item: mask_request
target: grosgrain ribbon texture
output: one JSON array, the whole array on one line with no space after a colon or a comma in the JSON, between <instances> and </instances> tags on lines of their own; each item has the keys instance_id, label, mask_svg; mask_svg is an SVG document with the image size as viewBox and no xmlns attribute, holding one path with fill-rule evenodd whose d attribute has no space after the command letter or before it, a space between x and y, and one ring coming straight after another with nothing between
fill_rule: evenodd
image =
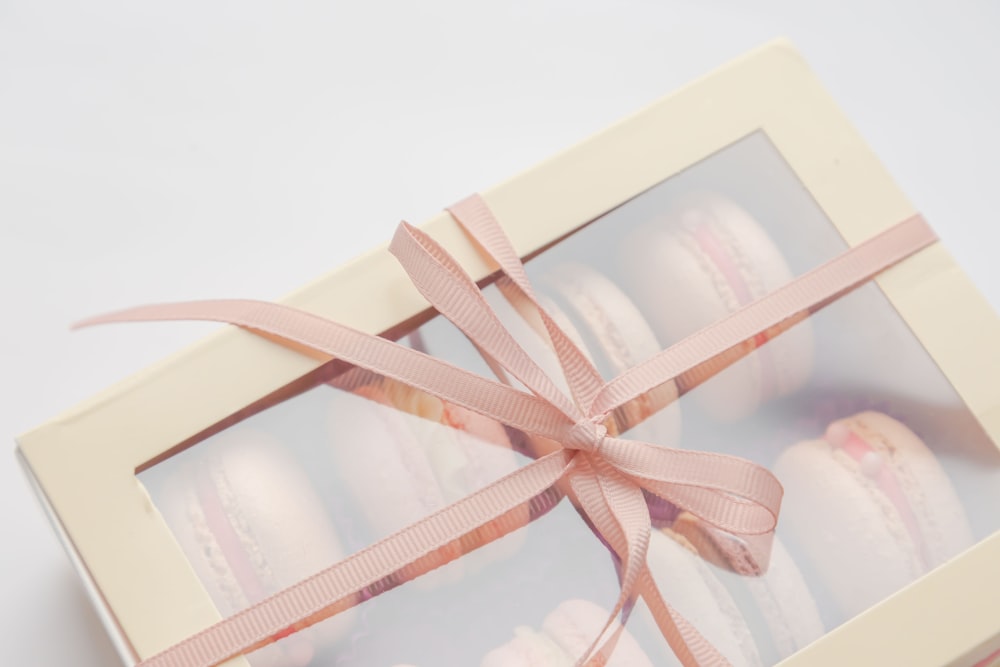
<instances>
[{"instance_id":1,"label":"grosgrain ribbon texture","mask_svg":"<svg viewBox=\"0 0 1000 667\"><path fill-rule=\"evenodd\" d=\"M517 528L517 523L503 520L519 508L534 504L555 486L567 496L619 559L621 591L603 628L577 665L603 665L612 652L633 601L642 597L664 637L685 667L728 664L725 658L667 603L645 564L651 529L645 490L727 532L765 540L775 528L782 492L779 482L767 469L739 457L670 448L609 435L606 424L612 411L666 382L706 368L717 373L755 348L747 343L763 332L773 336L937 240L921 216L911 217L691 336L607 382L539 304L520 259L500 225L480 195L473 195L448 210L500 269L504 295L537 314L565 375L570 394L564 394L504 327L474 281L443 248L419 229L402 222L390 247L426 300L459 328L494 365L519 381L529 392L469 372L422 353L290 307L265 302L224 300L143 306L86 320L78 327L109 322L194 319L225 322L309 348L408 385L521 430L557 442L558 448L495 482L306 579L142 661L138 667L210 667L266 645L358 603L359 594L402 572L407 580L455 557L448 546L478 533L480 546ZM486 525L491 525L488 540L481 537Z\"/></svg>"}]
</instances>

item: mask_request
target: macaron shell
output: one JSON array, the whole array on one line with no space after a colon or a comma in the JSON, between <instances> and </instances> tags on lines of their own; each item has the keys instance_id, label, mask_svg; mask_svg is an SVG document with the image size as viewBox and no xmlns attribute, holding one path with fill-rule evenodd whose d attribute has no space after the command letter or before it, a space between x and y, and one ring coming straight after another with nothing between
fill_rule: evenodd
<instances>
[{"instance_id":1,"label":"macaron shell","mask_svg":"<svg viewBox=\"0 0 1000 667\"><path fill-rule=\"evenodd\" d=\"M518 455L512 450L507 431L499 422L455 404L448 403L398 383L393 383L392 401L395 406L409 409L419 406L423 410L415 414L422 419L405 418L418 441L436 481L444 504L456 502L519 468ZM424 576L425 583L443 575L458 575L482 570L490 564L510 557L522 547L526 538L525 532L516 530L497 540L464 554L461 560L450 562L443 570ZM522 507L515 519L515 525L524 526L529 522L529 507ZM485 525L477 534L487 536L493 528Z\"/></svg>"},{"instance_id":2,"label":"macaron shell","mask_svg":"<svg viewBox=\"0 0 1000 667\"><path fill-rule=\"evenodd\" d=\"M780 252L757 222L738 206L717 195L703 194L690 196L670 214L633 232L624 240L619 257L627 286L665 346L672 344L741 307L740 300L724 275L693 237L692 229L704 224L733 259L752 298L758 298L789 281L793 276ZM721 420L735 420L751 414L762 400L791 391L803 383L811 370L813 355L813 338L809 323L800 323L766 344L767 349L753 352L695 389L693 394L706 411Z\"/></svg>"},{"instance_id":3,"label":"macaron shell","mask_svg":"<svg viewBox=\"0 0 1000 667\"><path fill-rule=\"evenodd\" d=\"M553 300L540 293L537 297L538 302L546 311L555 324L566 334L567 338L579 348L587 359L593 364L594 360L580 332L573 323L567 314Z\"/></svg>"},{"instance_id":4,"label":"macaron shell","mask_svg":"<svg viewBox=\"0 0 1000 667\"><path fill-rule=\"evenodd\" d=\"M655 335L642 315L631 300L608 278L588 266L574 263L567 263L556 267L546 276L546 280L593 333L602 345L602 351L612 372L618 373L654 355L661 350Z\"/></svg>"},{"instance_id":5,"label":"macaron shell","mask_svg":"<svg viewBox=\"0 0 1000 667\"><path fill-rule=\"evenodd\" d=\"M191 464L203 468L205 480L212 480L229 522L246 540L240 544L244 554L253 567L259 590L251 597L238 583L203 511L195 487L196 474L191 468L173 479L166 492L160 509L192 566L223 616L228 616L339 561L346 555L319 498L305 474L277 441L262 433L239 429L232 433L223 433L212 442L203 444L204 450ZM247 656L254 667L299 667L308 663L318 647L334 643L345 635L354 623L356 611L350 610Z\"/></svg>"},{"instance_id":6,"label":"macaron shell","mask_svg":"<svg viewBox=\"0 0 1000 667\"><path fill-rule=\"evenodd\" d=\"M889 459L897 478L902 484L908 500L918 521L930 560L929 566L934 567L959 554L973 544L971 528L953 485L934 455L921 439L902 423L882 413L867 411L843 421L873 443L880 436L891 448Z\"/></svg>"},{"instance_id":7,"label":"macaron shell","mask_svg":"<svg viewBox=\"0 0 1000 667\"><path fill-rule=\"evenodd\" d=\"M219 612L225 616L247 607L250 603L229 566L197 498L190 468L178 470L165 486L157 507L198 578L204 585Z\"/></svg>"},{"instance_id":8,"label":"macaron shell","mask_svg":"<svg viewBox=\"0 0 1000 667\"><path fill-rule=\"evenodd\" d=\"M541 632L534 632L529 628L524 627L515 629L515 636L512 640L488 653L481 662L481 667L573 667L574 662L557 643Z\"/></svg>"},{"instance_id":9,"label":"macaron shell","mask_svg":"<svg viewBox=\"0 0 1000 667\"><path fill-rule=\"evenodd\" d=\"M529 314L521 314L504 296L499 290L484 291L485 299L495 311L509 333L557 388L568 395L570 391L557 356L548 340L547 335L542 329L543 325L540 319L536 319ZM545 308L570 339L579 344L579 333L563 327L556 311ZM539 300L543 307L552 305L543 295ZM520 386L518 382L509 377L500 379L504 381L511 380L515 385Z\"/></svg>"},{"instance_id":10,"label":"macaron shell","mask_svg":"<svg viewBox=\"0 0 1000 667\"><path fill-rule=\"evenodd\" d=\"M330 410L331 452L340 481L357 501L375 539L379 539L423 518L446 504L443 492L415 429L431 429L434 424L416 417L408 417L389 405L388 396L377 387L367 386L353 392L333 391ZM461 562L453 560L447 569L437 569L420 577L409 584L426 590L460 578L464 567ZM456 548L450 556L461 555Z\"/></svg>"},{"instance_id":11,"label":"macaron shell","mask_svg":"<svg viewBox=\"0 0 1000 667\"><path fill-rule=\"evenodd\" d=\"M788 657L822 636L825 631L816 603L800 571L781 541L774 538L769 566L765 573L756 577L743 577L744 581L768 627L776 652L780 658Z\"/></svg>"},{"instance_id":12,"label":"macaron shell","mask_svg":"<svg viewBox=\"0 0 1000 667\"><path fill-rule=\"evenodd\" d=\"M752 632L768 634L778 658L787 657L824 634L824 627L815 601L800 571L780 539L772 535L767 564L761 561L762 556L743 539L713 528L688 512L681 512L670 527L670 532L678 535L697 551L702 558L722 569L718 575L746 615L748 621L762 620L766 629L759 623L748 622Z\"/></svg>"},{"instance_id":13,"label":"macaron shell","mask_svg":"<svg viewBox=\"0 0 1000 667\"><path fill-rule=\"evenodd\" d=\"M365 387L356 394L336 391L331 408L331 428L335 442L332 451L340 478L361 503L364 513L380 538L444 506L444 499L433 472L409 423L401 413L383 402L383 394L375 387Z\"/></svg>"},{"instance_id":14,"label":"macaron shell","mask_svg":"<svg viewBox=\"0 0 1000 667\"><path fill-rule=\"evenodd\" d=\"M654 531L651 536L647 560L654 579L669 603L680 613L735 666L759 666L761 662L746 622L730 594L700 557L660 531ZM642 608L647 624L653 624L648 611ZM673 656L670 664L679 664Z\"/></svg>"},{"instance_id":15,"label":"macaron shell","mask_svg":"<svg viewBox=\"0 0 1000 667\"><path fill-rule=\"evenodd\" d=\"M782 530L799 544L842 612L841 620L855 616L920 576L923 572L917 549L896 510L875 485L844 452L834 449L824 440L800 442L784 451L772 468L785 488L781 516Z\"/></svg>"},{"instance_id":16,"label":"macaron shell","mask_svg":"<svg viewBox=\"0 0 1000 667\"><path fill-rule=\"evenodd\" d=\"M789 283L794 276L782 253L761 225L743 209L730 200L714 194L700 193L684 199L683 207L701 209L712 217L720 235L729 239L732 249L746 266L741 268L754 298L759 298ZM767 344L772 356L769 361L776 377L775 395L783 395L802 385L811 371L814 352L814 340L810 324L806 320Z\"/></svg>"},{"instance_id":17,"label":"macaron shell","mask_svg":"<svg viewBox=\"0 0 1000 667\"><path fill-rule=\"evenodd\" d=\"M495 421L456 405L413 398L417 391L399 384L388 394L373 386L358 389L357 393L373 400L357 402L358 396L343 394L336 400L358 404L334 406L333 413L353 415L341 423L339 436L346 442L364 442L367 450L360 455L342 447L336 455L347 486L362 506L362 510L379 536L398 530L516 470L520 466L503 426ZM464 554L457 543L441 556L448 563L412 582L418 588L429 589L461 579L467 573L482 570L491 563L508 558L521 548L526 538L524 531L515 531L476 550ZM409 408L423 407L433 419L403 413L390 406L401 404ZM525 526L529 519L529 509L525 506L517 523ZM492 531L488 525L480 532L484 537Z\"/></svg>"},{"instance_id":18,"label":"macaron shell","mask_svg":"<svg viewBox=\"0 0 1000 667\"><path fill-rule=\"evenodd\" d=\"M683 197L676 207L676 216L680 218L680 224L690 230L695 225L708 223L721 236L721 240L737 252L735 260L753 296L759 296L785 284L792 278L792 274L783 256L770 237L752 216L729 199L712 193L700 192Z\"/></svg>"},{"instance_id":19,"label":"macaron shell","mask_svg":"<svg viewBox=\"0 0 1000 667\"><path fill-rule=\"evenodd\" d=\"M451 438L438 438L441 448L450 448L465 464L446 478L441 470L436 469L446 502L455 502L520 468L517 454L510 447L510 442L502 425L495 421L456 405L445 403L445 421L450 428L448 434ZM501 561L517 553L526 541L526 531L516 530L463 556L462 561L470 572L481 571L491 563ZM520 510L516 524L523 527L529 522L530 514L528 506Z\"/></svg>"},{"instance_id":20,"label":"macaron shell","mask_svg":"<svg viewBox=\"0 0 1000 667\"><path fill-rule=\"evenodd\" d=\"M544 619L542 626L543 631L571 657L571 663L581 657L590 646L608 619L608 612L596 604L585 600L570 600L562 603ZM626 628L618 639L615 649L607 663L607 667L652 667L651 661Z\"/></svg>"},{"instance_id":21,"label":"macaron shell","mask_svg":"<svg viewBox=\"0 0 1000 667\"><path fill-rule=\"evenodd\" d=\"M578 322L589 331L607 365L603 371L613 377L661 352L660 343L643 315L629 297L604 275L584 264L566 263L555 268L546 276L546 281L574 314ZM632 429L632 437L650 441L667 446L674 446L679 441L681 426L680 410L676 402L678 393L675 383L669 382L650 391L646 401L655 406L666 406L651 417L639 401L623 406L626 413L624 423L629 424L647 420Z\"/></svg>"},{"instance_id":22,"label":"macaron shell","mask_svg":"<svg viewBox=\"0 0 1000 667\"><path fill-rule=\"evenodd\" d=\"M649 321L665 348L710 323L722 319L739 305L734 295L727 299L728 288L696 248L686 246L682 241L687 237L670 231L676 223L667 219L636 230L624 239L620 254L622 270L629 292ZM697 387L692 394L709 413L718 419L733 420L754 412L760 402L760 369L757 357L750 355Z\"/></svg>"},{"instance_id":23,"label":"macaron shell","mask_svg":"<svg viewBox=\"0 0 1000 667\"><path fill-rule=\"evenodd\" d=\"M227 617L250 606L251 601L240 585L224 554L200 505L189 471L185 474L181 474L173 478L165 488L158 507L198 579L202 583L221 617ZM301 662L288 655L277 644L260 648L246 657L252 667L304 667L308 662ZM295 641L304 642L312 654L311 641L306 634L311 631L304 631Z\"/></svg>"},{"instance_id":24,"label":"macaron shell","mask_svg":"<svg viewBox=\"0 0 1000 667\"><path fill-rule=\"evenodd\" d=\"M242 439L230 442L220 456L222 469L239 506L244 512L243 519L253 532L272 577L270 593L274 593L342 560L346 554L326 512L323 503L303 470L285 451L279 443L263 439L252 444ZM309 633L330 641L340 638L353 624L354 610L349 610L314 626Z\"/></svg>"}]
</instances>

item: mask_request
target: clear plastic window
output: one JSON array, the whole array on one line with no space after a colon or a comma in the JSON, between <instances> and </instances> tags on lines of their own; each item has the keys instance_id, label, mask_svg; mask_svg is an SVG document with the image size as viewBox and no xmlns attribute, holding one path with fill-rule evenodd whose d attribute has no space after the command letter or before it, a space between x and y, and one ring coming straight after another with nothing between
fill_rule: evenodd
<instances>
[{"instance_id":1,"label":"clear plastic window","mask_svg":"<svg viewBox=\"0 0 1000 667\"><path fill-rule=\"evenodd\" d=\"M656 534L649 562L667 598L736 664L774 664L998 529L1000 454L927 353L875 284L868 284L812 316L710 379L681 388L683 396L668 406L670 387L618 415L626 434L663 445L737 454L773 468L787 489L770 568L764 574L742 559L740 541L708 531L690 516L661 506L652 507ZM139 474L222 614L231 614L510 472L531 459L537 447L526 435L370 374L331 365L314 383ZM613 210L527 262L529 275L556 317L608 378L846 249L845 243L763 133L755 133ZM616 598L618 586L612 557L566 500L539 516L523 516L524 528L409 583L387 582L388 592L250 656L254 665L514 665L518 654L575 658L567 627L588 636L597 631L597 612ZM491 368L449 322L436 317L401 339L405 343L485 375ZM665 644L640 607L615 658L620 665L671 664ZM491 286L488 295L523 345L555 375L558 368L541 338Z\"/></svg>"}]
</instances>

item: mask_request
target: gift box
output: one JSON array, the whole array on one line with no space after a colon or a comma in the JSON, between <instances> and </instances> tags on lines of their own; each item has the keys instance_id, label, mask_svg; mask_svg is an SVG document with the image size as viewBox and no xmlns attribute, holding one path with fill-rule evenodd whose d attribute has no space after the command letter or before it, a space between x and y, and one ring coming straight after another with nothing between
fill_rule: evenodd
<instances>
[{"instance_id":1,"label":"gift box","mask_svg":"<svg viewBox=\"0 0 1000 667\"><path fill-rule=\"evenodd\" d=\"M776 43L760 49L577 146L398 237L393 246L411 276L383 246L289 297L283 311L230 302L132 313L129 318L198 317L240 322L19 438L19 455L126 664L186 664L190 653L170 652L247 609L275 613L226 665L568 664L595 651L614 665L676 664L677 639L636 571L648 572L661 596L705 638L682 661L742 664L973 664L1000 648L999 538L1000 462L997 319L788 45ZM846 266L899 231L919 238L898 252L747 334L734 334L680 372L658 375L556 437L529 417L535 401L501 413L526 417L518 423L484 411L478 394L506 388L559 405L583 404L592 368L605 382L646 366L723 322L766 311L763 300ZM670 475L666 451L706 452L704 477L711 481L739 457L774 472L785 491L774 537L758 521L729 527L699 494L708 487L738 515L741 492L701 481L631 483L646 474ZM495 505L431 552L392 539L475 494L490 494L527 468L561 459L567 470L508 507ZM325 324L297 339L315 318L398 341L416 354L385 370L324 348ZM588 500L593 490L640 500L647 533L634 538L627 522L602 516L615 500ZM350 556L372 579L346 595L320 592L328 572ZM398 374L430 357L496 381L481 385L459 373L438 385L435 365L420 387ZM451 300L452 257L483 290L483 300ZM527 275L504 273L506 240L470 238L496 220ZM266 606L312 576L308 604ZM388 543L399 557L384 573L372 553ZM627 467L637 450L657 459L645 469ZM626 555L640 541L644 570ZM419 273L424 250L440 262Z\"/></svg>"}]
</instances>

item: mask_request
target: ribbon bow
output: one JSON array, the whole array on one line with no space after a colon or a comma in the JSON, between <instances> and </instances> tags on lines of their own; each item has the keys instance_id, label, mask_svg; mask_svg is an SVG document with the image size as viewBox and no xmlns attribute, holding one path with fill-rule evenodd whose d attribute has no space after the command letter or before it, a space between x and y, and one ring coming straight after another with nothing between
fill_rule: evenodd
<instances>
[{"instance_id":1,"label":"ribbon bow","mask_svg":"<svg viewBox=\"0 0 1000 667\"><path fill-rule=\"evenodd\" d=\"M570 395L565 395L505 329L475 283L445 250L419 229L402 222L390 246L420 292L491 360L529 389L529 393L458 368L430 356L289 307L253 301L208 301L140 307L87 320L80 326L119 321L195 319L227 322L302 345L400 382L552 442L553 450L501 479L308 578L188 638L141 663L138 667L210 667L265 645L357 604L358 596L394 576L406 579L443 564L442 554L461 553L448 547L473 541L479 546L518 527L511 518L559 484L620 560L621 592L604 627L577 665L602 665L613 649L631 602L641 596L674 652L686 667L729 663L664 600L645 562L652 527L644 490L694 514L709 525L736 535L768 535L774 528L783 489L770 471L739 457L675 449L611 435L607 426L614 411L693 370L717 372L754 349L745 343L766 332L769 338L937 239L921 217L910 218L605 383L584 354L539 305L519 257L483 200L474 195L448 210L501 269L504 292L539 317L564 372ZM486 539L481 529L492 526Z\"/></svg>"}]
</instances>

